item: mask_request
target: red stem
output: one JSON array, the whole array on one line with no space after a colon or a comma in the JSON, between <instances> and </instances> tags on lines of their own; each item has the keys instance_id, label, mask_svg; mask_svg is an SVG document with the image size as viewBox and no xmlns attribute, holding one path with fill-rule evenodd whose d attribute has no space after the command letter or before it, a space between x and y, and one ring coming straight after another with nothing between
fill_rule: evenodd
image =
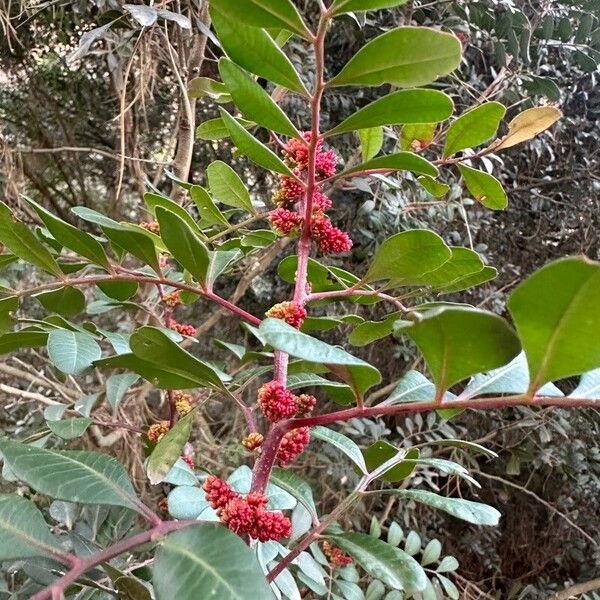
<instances>
[{"instance_id":1,"label":"red stem","mask_svg":"<svg viewBox=\"0 0 600 600\"><path fill-rule=\"evenodd\" d=\"M43 590L32 596L29 600L49 600L53 598L62 598L65 590L87 571L127 551L162 537L172 532L189 526L203 523L202 521L193 520L189 521L168 521L162 522L151 529L121 541L97 553L85 558L73 557L72 568L61 577Z\"/></svg>"},{"instance_id":2,"label":"red stem","mask_svg":"<svg viewBox=\"0 0 600 600\"><path fill-rule=\"evenodd\" d=\"M307 177L303 211L303 227L297 250L298 260L293 300L298 304L303 306L307 300L309 291L307 287L307 273L308 263L312 242L311 227L314 193L317 189L316 164L317 151L320 138L320 105L325 86L324 77L324 43L327 26L330 17L323 6L317 33L313 40L316 59L316 70L315 89L310 99L312 124L311 133L308 149L308 162ZM261 453L254 466L252 486L252 491L264 493L274 465L281 440L287 430L278 423L271 426L261 447ZM276 350L274 362L274 377L281 385L286 385L287 377L288 354Z\"/></svg>"}]
</instances>

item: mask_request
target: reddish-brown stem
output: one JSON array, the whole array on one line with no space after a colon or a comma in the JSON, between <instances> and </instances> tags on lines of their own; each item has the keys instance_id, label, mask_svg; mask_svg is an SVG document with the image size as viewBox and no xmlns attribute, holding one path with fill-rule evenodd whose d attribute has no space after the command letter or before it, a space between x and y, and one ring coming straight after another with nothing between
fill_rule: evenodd
<instances>
[{"instance_id":1,"label":"reddish-brown stem","mask_svg":"<svg viewBox=\"0 0 600 600\"><path fill-rule=\"evenodd\" d=\"M321 101L325 87L324 74L324 40L330 16L323 5L317 33L312 40L315 52L316 70L314 91L310 98L312 127L308 148L308 163L303 212L303 226L297 249L298 260L293 300L300 305L305 305L308 296L307 279L307 270L312 241L311 228L314 194L317 189L316 160L320 137L320 119ZM278 449L285 431L278 423L271 426L261 447L261 453L254 466L252 491L264 493L276 459ZM274 362L274 377L281 385L286 385L287 377L288 354L276 350Z\"/></svg>"},{"instance_id":2,"label":"reddish-brown stem","mask_svg":"<svg viewBox=\"0 0 600 600\"><path fill-rule=\"evenodd\" d=\"M62 598L65 590L87 571L123 553L149 542L154 541L172 532L194 525L201 524L202 521L193 520L189 521L161 521L151 529L121 541L97 553L85 558L74 557L71 561L73 567L48 587L31 597L30 600L49 600L53 598Z\"/></svg>"},{"instance_id":3,"label":"reddish-brown stem","mask_svg":"<svg viewBox=\"0 0 600 600\"><path fill-rule=\"evenodd\" d=\"M260 325L261 320L258 318L211 291L206 291L199 287L180 282L170 280L163 277L152 277L140 275L128 271L112 275L103 275L74 278L70 279L68 278L58 281L54 281L24 290L14 290L14 295L18 297L30 296L40 292L60 288L66 286L78 286L93 285L99 283L110 281L127 281L154 285L161 284L181 290L192 292L225 308L255 326Z\"/></svg>"},{"instance_id":4,"label":"reddish-brown stem","mask_svg":"<svg viewBox=\"0 0 600 600\"><path fill-rule=\"evenodd\" d=\"M409 312L410 309L406 307L396 298L386 293L376 290L362 290L351 288L346 288L346 289L312 293L308 294L306 298L307 303L316 301L347 297L350 296L376 296L395 305L401 312Z\"/></svg>"}]
</instances>

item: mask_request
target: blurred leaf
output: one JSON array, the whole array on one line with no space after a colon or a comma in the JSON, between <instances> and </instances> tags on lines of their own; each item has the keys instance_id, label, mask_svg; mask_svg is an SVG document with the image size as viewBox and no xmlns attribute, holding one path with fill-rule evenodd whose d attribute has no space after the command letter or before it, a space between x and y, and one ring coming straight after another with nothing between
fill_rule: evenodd
<instances>
[{"instance_id":1,"label":"blurred leaf","mask_svg":"<svg viewBox=\"0 0 600 600\"><path fill-rule=\"evenodd\" d=\"M4 561L29 558L36 556L52 556L52 552L61 549L58 540L52 536L43 516L34 503L16 494L1 494L0 499L0 561Z\"/></svg>"},{"instance_id":2,"label":"blurred leaf","mask_svg":"<svg viewBox=\"0 0 600 600\"><path fill-rule=\"evenodd\" d=\"M576 398L585 398L594 399L600 397L600 368L583 374L577 388L568 396Z\"/></svg>"},{"instance_id":3,"label":"blurred leaf","mask_svg":"<svg viewBox=\"0 0 600 600\"><path fill-rule=\"evenodd\" d=\"M49 358L56 367L65 374L77 374L92 366L93 362L101 358L101 349L92 335L78 331L71 331L64 329L56 329L49 333L47 342Z\"/></svg>"},{"instance_id":4,"label":"blurred leaf","mask_svg":"<svg viewBox=\"0 0 600 600\"><path fill-rule=\"evenodd\" d=\"M562 117L562 112L557 108L553 106L541 106L525 110L516 116L508 125L509 129L508 134L503 138L499 144L492 144L495 151L502 149L508 148L533 138L550 127Z\"/></svg>"},{"instance_id":5,"label":"blurred leaf","mask_svg":"<svg viewBox=\"0 0 600 600\"><path fill-rule=\"evenodd\" d=\"M309 484L293 472L287 469L283 469L274 467L270 481L278 487L290 494L307 509L312 514L316 515L316 508L313 497L312 490Z\"/></svg>"},{"instance_id":6,"label":"blurred leaf","mask_svg":"<svg viewBox=\"0 0 600 600\"><path fill-rule=\"evenodd\" d=\"M452 114L453 104L450 97L440 91L421 89L402 90L391 93L368 104L325 133L324 136L331 136L372 127L403 123L422 123L439 122L446 119Z\"/></svg>"},{"instance_id":7,"label":"blurred leaf","mask_svg":"<svg viewBox=\"0 0 600 600\"><path fill-rule=\"evenodd\" d=\"M122 399L129 388L138 381L139 378L137 374L127 373L122 374L112 375L106 381L106 396L108 401L114 412L116 412Z\"/></svg>"},{"instance_id":8,"label":"blurred leaf","mask_svg":"<svg viewBox=\"0 0 600 600\"><path fill-rule=\"evenodd\" d=\"M363 46L343 68L340 73L329 82L328 86L354 85L377 86L387 83L400 87L413 87L426 85L453 71L459 66L461 57L461 44L456 36L428 28L416 27L401 27L382 34Z\"/></svg>"},{"instance_id":9,"label":"blurred leaf","mask_svg":"<svg viewBox=\"0 0 600 600\"><path fill-rule=\"evenodd\" d=\"M346 533L338 535L329 536L330 540L344 552L348 554L368 573L373 577L379 579L389 587L396 590L404 590L408 595L425 589L427 578L422 566L405 552L380 540L365 534L357 533Z\"/></svg>"},{"instance_id":10,"label":"blurred leaf","mask_svg":"<svg viewBox=\"0 0 600 600\"><path fill-rule=\"evenodd\" d=\"M126 600L152 600L152 596L148 587L138 579L117 569L113 566L105 562L102 567L108 575L112 583L115 590L120 593L118 595Z\"/></svg>"},{"instance_id":11,"label":"blurred leaf","mask_svg":"<svg viewBox=\"0 0 600 600\"><path fill-rule=\"evenodd\" d=\"M12 327L14 320L10 314L19 309L19 298L15 296L0 299L0 333L7 331Z\"/></svg>"},{"instance_id":12,"label":"blurred leaf","mask_svg":"<svg viewBox=\"0 0 600 600\"><path fill-rule=\"evenodd\" d=\"M251 213L255 213L250 197L249 193L241 179L231 167L222 161L214 161L208 166L207 171L210 191L217 200L229 206L243 209Z\"/></svg>"},{"instance_id":13,"label":"blurred leaf","mask_svg":"<svg viewBox=\"0 0 600 600\"><path fill-rule=\"evenodd\" d=\"M493 210L501 210L507 207L508 202L506 193L501 183L493 176L485 172L469 167L465 165L459 164L458 167L464 179L467 188L474 198L484 206Z\"/></svg>"},{"instance_id":14,"label":"blurred leaf","mask_svg":"<svg viewBox=\"0 0 600 600\"><path fill-rule=\"evenodd\" d=\"M443 154L444 157L452 156L462 149L473 148L486 142L495 136L499 125L506 111L505 107L497 102L487 102L463 114L452 122L447 132Z\"/></svg>"},{"instance_id":15,"label":"blurred leaf","mask_svg":"<svg viewBox=\"0 0 600 600\"><path fill-rule=\"evenodd\" d=\"M254 553L239 536L219 524L198 524L169 535L161 544L156 554L153 570L153 582L157 600L196 600L213 597L224 600L247 600L251 598L266 600L272 598L272 593Z\"/></svg>"},{"instance_id":16,"label":"blurred leaf","mask_svg":"<svg viewBox=\"0 0 600 600\"><path fill-rule=\"evenodd\" d=\"M307 95L306 89L291 62L265 30L255 27L239 27L225 14L219 13L218 4L211 3L211 10L212 23L217 32L219 40L230 58L236 63L248 71L302 95ZM252 48L252 52L248 52L248 48Z\"/></svg>"},{"instance_id":17,"label":"blurred leaf","mask_svg":"<svg viewBox=\"0 0 600 600\"><path fill-rule=\"evenodd\" d=\"M83 435L91 423L93 422L91 418L87 417L83 417L79 418L75 418L62 420L49 420L46 424L50 431L61 438L67 440L75 439Z\"/></svg>"},{"instance_id":18,"label":"blurred leaf","mask_svg":"<svg viewBox=\"0 0 600 600\"><path fill-rule=\"evenodd\" d=\"M312 35L303 21L298 11L289 0L212 0L211 5L241 29L251 26L265 28L281 28L298 34L304 38L310 40Z\"/></svg>"},{"instance_id":19,"label":"blurred leaf","mask_svg":"<svg viewBox=\"0 0 600 600\"><path fill-rule=\"evenodd\" d=\"M336 15L353 11L359 12L360 11L375 10L383 8L389 8L399 6L406 4L408 0L335 0L332 6L333 14Z\"/></svg>"},{"instance_id":20,"label":"blurred leaf","mask_svg":"<svg viewBox=\"0 0 600 600\"><path fill-rule=\"evenodd\" d=\"M38 492L60 500L91 504L103 504L126 507L137 510L138 506L133 487L122 464L113 458L99 453L83 451L53 451L2 439L0 443L0 450L4 456L5 461L18 478Z\"/></svg>"},{"instance_id":21,"label":"blurred leaf","mask_svg":"<svg viewBox=\"0 0 600 600\"><path fill-rule=\"evenodd\" d=\"M197 410L192 410L186 415L178 420L172 428L162 437L153 450L148 461L146 469L147 474L152 485L156 485L164 480L182 453L183 448L189 439L191 429Z\"/></svg>"},{"instance_id":22,"label":"blurred leaf","mask_svg":"<svg viewBox=\"0 0 600 600\"><path fill-rule=\"evenodd\" d=\"M573 257L554 261L537 271L518 286L509 296L508 307L514 321L527 358L531 380L528 393L533 394L545 383L582 373L600 367L600 312L596 310L600 291L600 265L585 258Z\"/></svg>"},{"instance_id":23,"label":"blurred leaf","mask_svg":"<svg viewBox=\"0 0 600 600\"><path fill-rule=\"evenodd\" d=\"M5 334L0 336L0 354L8 353L21 348L31 348L43 346L47 344L48 333L31 328Z\"/></svg>"},{"instance_id":24,"label":"blurred leaf","mask_svg":"<svg viewBox=\"0 0 600 600\"><path fill-rule=\"evenodd\" d=\"M474 374L502 366L515 357L520 350L519 340L513 331L503 319L492 313L477 309L462 307L443 307L423 313L419 321L406 326L400 332L412 338L424 356L436 384L438 396L455 384Z\"/></svg>"},{"instance_id":25,"label":"blurred leaf","mask_svg":"<svg viewBox=\"0 0 600 600\"><path fill-rule=\"evenodd\" d=\"M218 140L229 137L229 130L222 118L216 118L202 122L196 129L196 135L199 139L206 140ZM255 125L251 122L240 118L235 118L241 126L245 128L249 128Z\"/></svg>"},{"instance_id":26,"label":"blurred leaf","mask_svg":"<svg viewBox=\"0 0 600 600\"><path fill-rule=\"evenodd\" d=\"M300 137L299 133L287 116L264 89L245 71L233 62L222 57L219 61L219 71L222 79L232 97L235 104L244 116L269 130L291 137Z\"/></svg>"},{"instance_id":27,"label":"blurred leaf","mask_svg":"<svg viewBox=\"0 0 600 600\"><path fill-rule=\"evenodd\" d=\"M265 169L293 177L291 170L280 160L278 156L249 133L231 115L221 108L219 110L231 137L234 143L242 154L246 155L249 159Z\"/></svg>"},{"instance_id":28,"label":"blurred leaf","mask_svg":"<svg viewBox=\"0 0 600 600\"><path fill-rule=\"evenodd\" d=\"M429 194L437 198L441 197L448 193L450 187L446 184L440 182L426 175L424 175L417 178L417 180Z\"/></svg>"},{"instance_id":29,"label":"blurred leaf","mask_svg":"<svg viewBox=\"0 0 600 600\"><path fill-rule=\"evenodd\" d=\"M16 256L56 276L60 279L64 278L62 271L50 253L29 228L16 218L8 206L4 203L0 201L0 243L5 245L8 250Z\"/></svg>"}]
</instances>

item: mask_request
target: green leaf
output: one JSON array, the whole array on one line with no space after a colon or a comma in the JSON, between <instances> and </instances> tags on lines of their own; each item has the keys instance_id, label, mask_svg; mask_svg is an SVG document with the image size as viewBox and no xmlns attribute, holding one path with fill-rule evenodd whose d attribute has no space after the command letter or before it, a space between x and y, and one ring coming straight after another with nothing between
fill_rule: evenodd
<instances>
[{"instance_id":1,"label":"green leaf","mask_svg":"<svg viewBox=\"0 0 600 600\"><path fill-rule=\"evenodd\" d=\"M360 85L369 86L379 86L385 83L389 83L398 87L414 87L426 85L453 71L459 66L461 57L461 44L454 35L422 27L401 27L380 35L361 48L334 79L328 82L328 86Z\"/></svg>"},{"instance_id":2,"label":"green leaf","mask_svg":"<svg viewBox=\"0 0 600 600\"><path fill-rule=\"evenodd\" d=\"M534 273L518 286L509 297L508 306L527 357L531 381L528 392L533 395L544 383L583 373L600 367L600 312L596 309L600 295L600 264L581 257L572 257L553 262Z\"/></svg>"},{"instance_id":3,"label":"green leaf","mask_svg":"<svg viewBox=\"0 0 600 600\"><path fill-rule=\"evenodd\" d=\"M148 192L144 194L144 201L154 216L156 216L156 208L159 207L166 209L175 214L187 224L194 232L201 233L196 223L189 213L177 203L164 196L154 193Z\"/></svg>"},{"instance_id":4,"label":"green leaf","mask_svg":"<svg viewBox=\"0 0 600 600\"><path fill-rule=\"evenodd\" d=\"M493 313L477 309L458 307L442 307L424 313L419 321L408 325L400 331L412 338L424 356L436 384L439 397L453 385L476 373L490 370L502 366L514 358L520 351L519 340L513 331L503 319Z\"/></svg>"},{"instance_id":5,"label":"green leaf","mask_svg":"<svg viewBox=\"0 0 600 600\"><path fill-rule=\"evenodd\" d=\"M56 276L60 279L64 278L63 272L48 250L42 244L31 230L19 220L15 216L10 209L5 203L0 202L0 243L5 245L8 250L18 257Z\"/></svg>"},{"instance_id":6,"label":"green leaf","mask_svg":"<svg viewBox=\"0 0 600 600\"><path fill-rule=\"evenodd\" d=\"M131 224L121 224L97 212L85 207L75 207L71 209L76 215L85 220L98 224L108 239L118 247L128 252L156 271L160 271L154 243L151 234L142 229Z\"/></svg>"},{"instance_id":7,"label":"green leaf","mask_svg":"<svg viewBox=\"0 0 600 600\"><path fill-rule=\"evenodd\" d=\"M255 213L250 197L249 193L241 179L231 167L222 161L214 161L207 167L207 173L210 191L215 198L224 204L245 210L251 213Z\"/></svg>"},{"instance_id":8,"label":"green leaf","mask_svg":"<svg viewBox=\"0 0 600 600\"><path fill-rule=\"evenodd\" d=\"M311 429L311 435L313 439L318 439L334 446L349 458L363 474L367 474L368 470L362 453L357 445L348 437L334 430L320 426L316 426Z\"/></svg>"},{"instance_id":9,"label":"green leaf","mask_svg":"<svg viewBox=\"0 0 600 600\"><path fill-rule=\"evenodd\" d=\"M400 313L393 313L381 321L367 321L359 325L353 330L348 338L348 342L352 345L357 346L365 346L377 340L389 336L393 331L393 326L396 321L401 318Z\"/></svg>"},{"instance_id":10,"label":"green leaf","mask_svg":"<svg viewBox=\"0 0 600 600\"><path fill-rule=\"evenodd\" d=\"M64 373L69 374L77 374L92 366L93 362L101 358L101 349L92 335L79 331L72 331L64 329L56 329L49 333L47 342L49 358L58 369Z\"/></svg>"},{"instance_id":11,"label":"green leaf","mask_svg":"<svg viewBox=\"0 0 600 600\"><path fill-rule=\"evenodd\" d=\"M498 510L488 505L459 498L452 498L444 497L428 491L420 490L385 490L385 493L389 493L400 497L407 498L443 511L465 521L477 525L485 525L494 526L498 525L501 514Z\"/></svg>"},{"instance_id":12,"label":"green leaf","mask_svg":"<svg viewBox=\"0 0 600 600\"><path fill-rule=\"evenodd\" d=\"M221 226L226 228L229 227L229 223L220 210L218 209L213 200L205 189L197 185L193 185L190 189L190 195L198 209L202 221L200 225L208 227L215 225Z\"/></svg>"},{"instance_id":13,"label":"green leaf","mask_svg":"<svg viewBox=\"0 0 600 600\"><path fill-rule=\"evenodd\" d=\"M376 10L384 8L389 8L399 6L406 4L408 0L335 0L332 6L333 14L336 15L349 12L357 12L371 10Z\"/></svg>"},{"instance_id":14,"label":"green leaf","mask_svg":"<svg viewBox=\"0 0 600 600\"><path fill-rule=\"evenodd\" d=\"M369 472L371 473L376 469L387 462L397 457L398 462L378 477L385 481L392 482L398 482L408 478L417 466L414 462L403 463L405 458L412 459L418 459L420 454L418 449L414 448L407 451L402 450L395 447L384 440L377 440L362 452Z\"/></svg>"},{"instance_id":15,"label":"green leaf","mask_svg":"<svg viewBox=\"0 0 600 600\"><path fill-rule=\"evenodd\" d=\"M258 600L269 600L274 597L254 553L239 536L219 524L199 524L169 535L161 544L157 551L153 569L153 582L157 600L198 600L202 598L214 598L220 600L247 600L252 597Z\"/></svg>"},{"instance_id":16,"label":"green leaf","mask_svg":"<svg viewBox=\"0 0 600 600\"><path fill-rule=\"evenodd\" d=\"M408 595L425 589L427 577L423 569L415 559L403 551L369 535L360 533L347 533L338 535L329 536L333 543L350 556L368 573L373 577L380 580L389 587L396 590L404 590Z\"/></svg>"},{"instance_id":17,"label":"green leaf","mask_svg":"<svg viewBox=\"0 0 600 600\"><path fill-rule=\"evenodd\" d=\"M384 139L383 131L383 127L371 127L373 128L361 129L358 132L361 144L361 149L363 161L367 162L376 156L382 148Z\"/></svg>"},{"instance_id":18,"label":"green leaf","mask_svg":"<svg viewBox=\"0 0 600 600\"><path fill-rule=\"evenodd\" d=\"M428 146L432 142L435 137L437 127L437 123L423 123L415 122L406 124L402 128L399 143L401 149L408 151L413 151L420 150Z\"/></svg>"},{"instance_id":19,"label":"green leaf","mask_svg":"<svg viewBox=\"0 0 600 600\"><path fill-rule=\"evenodd\" d=\"M59 500L92 504L103 504L127 507L137 510L138 504L133 487L123 466L116 459L99 453L83 451L60 451L48 450L3 439L0 443L0 450L4 456L5 462L18 478L38 492Z\"/></svg>"},{"instance_id":20,"label":"green leaf","mask_svg":"<svg viewBox=\"0 0 600 600\"><path fill-rule=\"evenodd\" d=\"M109 268L109 262L104 250L99 242L86 232L60 219L32 200L27 198L27 203L31 204L50 233L59 243L91 261L93 263L105 268Z\"/></svg>"},{"instance_id":21,"label":"green leaf","mask_svg":"<svg viewBox=\"0 0 600 600\"><path fill-rule=\"evenodd\" d=\"M12 327L14 320L11 313L19 309L19 298L15 296L0 299L0 333L7 331Z\"/></svg>"},{"instance_id":22,"label":"green leaf","mask_svg":"<svg viewBox=\"0 0 600 600\"><path fill-rule=\"evenodd\" d=\"M162 207L157 207L156 216L160 226L161 237L173 257L199 282L205 282L210 260L209 251L194 231L187 223L174 213Z\"/></svg>"},{"instance_id":23,"label":"green leaf","mask_svg":"<svg viewBox=\"0 0 600 600\"><path fill-rule=\"evenodd\" d=\"M506 111L505 107L497 102L487 102L463 114L452 122L447 132L443 154L444 157L452 156L462 149L473 148L488 141L495 136L499 125Z\"/></svg>"},{"instance_id":24,"label":"green leaf","mask_svg":"<svg viewBox=\"0 0 600 600\"><path fill-rule=\"evenodd\" d=\"M238 27L243 28L250 26L255 27L284 29L298 34L309 41L312 35L303 21L298 11L289 0L212 0L211 5L229 19L238 23Z\"/></svg>"},{"instance_id":25,"label":"green leaf","mask_svg":"<svg viewBox=\"0 0 600 600\"><path fill-rule=\"evenodd\" d=\"M41 513L34 503L16 494L1 494L0 499L0 561L23 559L38 556L52 556L52 552L60 549L59 543L52 535Z\"/></svg>"},{"instance_id":26,"label":"green leaf","mask_svg":"<svg viewBox=\"0 0 600 600\"><path fill-rule=\"evenodd\" d=\"M138 287L138 283L134 281L106 281L97 283L97 287L107 296L112 299L123 301L129 300L131 298L137 293Z\"/></svg>"},{"instance_id":27,"label":"green leaf","mask_svg":"<svg viewBox=\"0 0 600 600\"><path fill-rule=\"evenodd\" d=\"M493 176L487 173L472 168L465 165L459 164L458 167L467 188L474 198L487 208L494 210L502 210L507 207L508 202L507 195L500 182Z\"/></svg>"},{"instance_id":28,"label":"green leaf","mask_svg":"<svg viewBox=\"0 0 600 600\"><path fill-rule=\"evenodd\" d=\"M439 293L452 293L462 291L494 279L498 276L498 271L493 267L485 266L481 271L462 277L450 284L442 288L438 288Z\"/></svg>"},{"instance_id":29,"label":"green leaf","mask_svg":"<svg viewBox=\"0 0 600 600\"><path fill-rule=\"evenodd\" d=\"M418 229L401 232L387 239L380 245L363 281L370 282L385 280L399 280L410 281L417 279L423 275L440 267L451 258L451 250L438 235L431 231Z\"/></svg>"},{"instance_id":30,"label":"green leaf","mask_svg":"<svg viewBox=\"0 0 600 600\"><path fill-rule=\"evenodd\" d=\"M57 313L67 317L76 315L80 313L84 310L86 302L85 296L79 289L67 286L56 290L39 293L34 296L48 311Z\"/></svg>"},{"instance_id":31,"label":"green leaf","mask_svg":"<svg viewBox=\"0 0 600 600\"><path fill-rule=\"evenodd\" d=\"M217 372L211 367L196 358L173 341L161 330L150 326L146 326L137 330L130 339L130 346L135 356L164 371L170 372L196 382L196 387L203 387L210 386L222 389L223 384Z\"/></svg>"},{"instance_id":32,"label":"green leaf","mask_svg":"<svg viewBox=\"0 0 600 600\"><path fill-rule=\"evenodd\" d=\"M249 159L265 169L293 177L294 176L290 169L281 161L277 155L255 138L226 111L221 108L219 110L234 143L242 154L246 155Z\"/></svg>"},{"instance_id":33,"label":"green leaf","mask_svg":"<svg viewBox=\"0 0 600 600\"><path fill-rule=\"evenodd\" d=\"M128 600L152 600L152 596L148 587L137 578L123 572L106 562L101 566L108 575L114 587L115 591L119 592L119 596Z\"/></svg>"},{"instance_id":34,"label":"green leaf","mask_svg":"<svg viewBox=\"0 0 600 600\"><path fill-rule=\"evenodd\" d=\"M453 103L450 97L440 91L421 89L414 90L402 90L391 93L368 104L325 133L325 137L378 126L405 123L435 123L443 121L451 115L453 110Z\"/></svg>"},{"instance_id":35,"label":"green leaf","mask_svg":"<svg viewBox=\"0 0 600 600\"><path fill-rule=\"evenodd\" d=\"M3 269L17 260L17 257L13 255L9 254L0 254L0 270Z\"/></svg>"},{"instance_id":36,"label":"green leaf","mask_svg":"<svg viewBox=\"0 0 600 600\"><path fill-rule=\"evenodd\" d=\"M230 102L231 98L225 85L222 83L207 77L196 77L189 82L188 87L188 96L191 98L201 98L207 96L219 102Z\"/></svg>"},{"instance_id":37,"label":"green leaf","mask_svg":"<svg viewBox=\"0 0 600 600\"><path fill-rule=\"evenodd\" d=\"M218 4L211 3L211 10L212 24L216 31L219 39L228 56L236 63L248 71L304 96L308 94L304 85L289 59L285 55L271 36L263 29L252 27L242 26L218 11ZM247 52L249 48L253 48L251 52Z\"/></svg>"},{"instance_id":38,"label":"green leaf","mask_svg":"<svg viewBox=\"0 0 600 600\"><path fill-rule=\"evenodd\" d=\"M235 104L246 117L269 130L291 137L300 137L299 133L287 116L264 89L245 71L233 62L222 57L219 61L219 71L222 79L232 97Z\"/></svg>"},{"instance_id":39,"label":"green leaf","mask_svg":"<svg viewBox=\"0 0 600 600\"><path fill-rule=\"evenodd\" d=\"M346 170L338 174L331 179L335 179L359 171L365 171L379 169L388 169L393 171L400 170L405 170L434 177L438 177L439 171L432 163L420 156L411 152L400 152L393 154L380 156Z\"/></svg>"},{"instance_id":40,"label":"green leaf","mask_svg":"<svg viewBox=\"0 0 600 600\"><path fill-rule=\"evenodd\" d=\"M225 250L221 251L214 251L210 253L210 262L206 280L208 286L212 286L218 277L228 269L230 265L237 261L237 260L243 256L239 250Z\"/></svg>"},{"instance_id":41,"label":"green leaf","mask_svg":"<svg viewBox=\"0 0 600 600\"><path fill-rule=\"evenodd\" d=\"M47 343L48 335L46 332L33 329L27 329L16 332L6 333L0 337L0 354L8 353L21 348L30 348L43 346Z\"/></svg>"},{"instance_id":42,"label":"green leaf","mask_svg":"<svg viewBox=\"0 0 600 600\"><path fill-rule=\"evenodd\" d=\"M277 349L302 359L325 364L335 374L344 381L352 386L357 396L361 396L371 387L380 382L381 376L378 370L371 365L349 354L339 347L332 346L305 334L300 332L286 323L278 319L267 318L260 324L259 331L266 343Z\"/></svg>"},{"instance_id":43,"label":"green leaf","mask_svg":"<svg viewBox=\"0 0 600 600\"><path fill-rule=\"evenodd\" d=\"M424 175L417 178L417 180L428 193L436 198L444 196L450 190L450 186L446 184L439 182L432 178L428 176Z\"/></svg>"},{"instance_id":44,"label":"green leaf","mask_svg":"<svg viewBox=\"0 0 600 600\"><path fill-rule=\"evenodd\" d=\"M182 453L183 448L187 442L189 438L193 421L196 415L197 410L192 410L178 421L159 441L152 452L148 461L146 471L152 485L156 485L164 480Z\"/></svg>"},{"instance_id":45,"label":"green leaf","mask_svg":"<svg viewBox=\"0 0 600 600\"><path fill-rule=\"evenodd\" d=\"M61 420L51 420L46 423L51 432L63 439L68 440L77 438L83 435L91 423L93 422L91 418L86 417Z\"/></svg>"},{"instance_id":46,"label":"green leaf","mask_svg":"<svg viewBox=\"0 0 600 600\"><path fill-rule=\"evenodd\" d=\"M210 119L200 124L196 129L196 135L199 139L211 141L218 140L229 137L229 130L222 118L216 118L214 119ZM236 118L236 121L243 127L247 129L255 125L251 122L240 118Z\"/></svg>"}]
</instances>

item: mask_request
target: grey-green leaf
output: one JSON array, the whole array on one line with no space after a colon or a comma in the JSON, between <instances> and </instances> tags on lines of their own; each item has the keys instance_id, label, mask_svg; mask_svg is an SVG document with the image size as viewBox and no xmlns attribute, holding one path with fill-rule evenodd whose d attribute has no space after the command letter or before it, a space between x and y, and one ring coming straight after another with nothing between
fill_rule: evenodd
<instances>
[{"instance_id":1,"label":"grey-green leaf","mask_svg":"<svg viewBox=\"0 0 600 600\"><path fill-rule=\"evenodd\" d=\"M30 501L16 494L1 494L0 499L0 561L23 559L38 556L51 556L53 550L59 549L59 543L52 535L39 509Z\"/></svg>"},{"instance_id":2,"label":"grey-green leaf","mask_svg":"<svg viewBox=\"0 0 600 600\"><path fill-rule=\"evenodd\" d=\"M56 435L63 439L68 440L75 439L83 435L92 422L92 419L88 417L81 417L62 420L51 420L46 423L48 428Z\"/></svg>"},{"instance_id":3,"label":"grey-green leaf","mask_svg":"<svg viewBox=\"0 0 600 600\"><path fill-rule=\"evenodd\" d=\"M332 445L345 454L360 470L364 474L368 473L367 467L362 453L356 443L346 436L334 430L320 426L317 426L311 429L311 434L314 439L318 439Z\"/></svg>"},{"instance_id":4,"label":"grey-green leaf","mask_svg":"<svg viewBox=\"0 0 600 600\"><path fill-rule=\"evenodd\" d=\"M239 536L218 524L199 524L169 535L161 544L156 554L153 570L153 582L157 600L195 600L212 598L220 600L247 600L251 598L258 600L270 600L274 597L254 553Z\"/></svg>"},{"instance_id":5,"label":"grey-green leaf","mask_svg":"<svg viewBox=\"0 0 600 600\"><path fill-rule=\"evenodd\" d=\"M38 492L59 500L92 504L103 504L127 507L137 510L138 504L132 484L123 466L113 458L99 453L83 451L60 451L48 450L4 439L0 441L0 449L7 464L16 476Z\"/></svg>"},{"instance_id":6,"label":"grey-green leaf","mask_svg":"<svg viewBox=\"0 0 600 600\"><path fill-rule=\"evenodd\" d=\"M255 212L247 189L241 179L231 167L222 161L214 161L207 167L207 173L210 191L217 200L229 206L243 209L251 213Z\"/></svg>"},{"instance_id":7,"label":"grey-green leaf","mask_svg":"<svg viewBox=\"0 0 600 600\"><path fill-rule=\"evenodd\" d=\"M101 358L101 349L92 335L81 331L72 331L64 329L57 329L50 332L47 343L48 349L48 355L55 366L64 373L69 374L77 374L92 366L93 362Z\"/></svg>"}]
</instances>

